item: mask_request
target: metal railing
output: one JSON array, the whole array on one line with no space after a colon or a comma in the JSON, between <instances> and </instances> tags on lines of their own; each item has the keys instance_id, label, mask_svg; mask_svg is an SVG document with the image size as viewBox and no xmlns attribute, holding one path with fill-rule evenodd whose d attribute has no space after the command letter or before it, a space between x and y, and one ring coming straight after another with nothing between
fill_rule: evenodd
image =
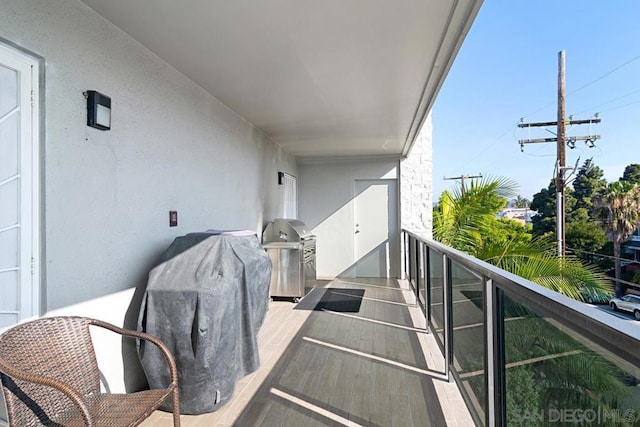
<instances>
[{"instance_id":1,"label":"metal railing","mask_svg":"<svg viewBox=\"0 0 640 427\"><path fill-rule=\"evenodd\" d=\"M569 298L437 242L428 240L403 229L404 271L427 320L427 330L434 335L445 357L447 378L456 382L477 425L498 426L509 425L547 425L557 423L600 425L640 425L640 326L631 318L618 317L601 309Z\"/></svg>"}]
</instances>

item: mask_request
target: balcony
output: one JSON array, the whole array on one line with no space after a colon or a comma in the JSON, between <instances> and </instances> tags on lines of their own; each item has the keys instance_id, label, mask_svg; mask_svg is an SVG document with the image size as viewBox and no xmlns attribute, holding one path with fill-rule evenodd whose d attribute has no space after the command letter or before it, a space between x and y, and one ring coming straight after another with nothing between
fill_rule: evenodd
<instances>
[{"instance_id":1,"label":"balcony","mask_svg":"<svg viewBox=\"0 0 640 427\"><path fill-rule=\"evenodd\" d=\"M35 2L4 1L0 21L3 71L16 85L3 85L9 93L20 88L20 101L7 112L20 128L10 146L16 165L1 171L13 211L0 226L11 243L1 264L0 329L32 316L55 314L89 314L123 326L135 326L138 295L158 254L178 235L210 228L255 230L259 235L266 222L283 215L283 192L276 178L282 171L299 178L299 217L318 231L325 276L340 278L323 284L330 289L365 290L358 311L297 310L288 302L274 302L262 331L262 369L238 383L234 401L216 414L184 417L187 425L248 423L279 424L418 424L501 425L525 416L539 417L538 407L522 406L520 396L540 399L549 384L540 378L566 379L585 401L576 406L550 395L542 416L584 408L596 407L612 421L614 408L638 408L632 385L638 377L638 333L615 319L410 233L404 233L404 281L347 279L364 257L390 260L389 277L400 275L400 231L390 230L373 250L359 248L353 236L356 212L387 212L387 224L410 224L403 215L413 208L416 218L430 212L430 162L406 168L418 185L411 186L401 171L408 153L431 162L430 151L415 150L421 129L430 128L429 112L483 1L473 0L373 2L197 2L102 2L98 0ZM108 132L86 128L84 90L100 89L113 98L113 128ZM102 343L113 369L105 376L112 391L138 387L141 370L120 370L128 361L120 344ZM613 382L578 382L580 374L595 366L613 374ZM180 212L177 229L167 223L166 212ZM361 186L376 180L374 198ZM168 424L161 412L148 425ZM600 392L616 389L616 403ZM412 186L428 193L417 196ZM30 177L18 186L17 177Z\"/></svg>"},{"instance_id":2,"label":"balcony","mask_svg":"<svg viewBox=\"0 0 640 427\"><path fill-rule=\"evenodd\" d=\"M403 232L407 270L420 304L446 360L448 375L454 378L477 425L546 425L552 423L603 425L636 425L640 419L639 356L640 328L587 305L563 296L438 243L424 240L410 232Z\"/></svg>"},{"instance_id":3,"label":"balcony","mask_svg":"<svg viewBox=\"0 0 640 427\"><path fill-rule=\"evenodd\" d=\"M272 301L259 335L261 368L238 382L233 399L217 412L194 416L182 415L183 426L262 425L352 425L402 425L470 425L472 420L455 384L447 382L442 356L432 334L426 334L424 318L406 281L376 278L323 281L296 306L290 301ZM171 414L157 411L143 426L172 426ZM318 304L319 295L331 291L331 302Z\"/></svg>"},{"instance_id":4,"label":"balcony","mask_svg":"<svg viewBox=\"0 0 640 427\"><path fill-rule=\"evenodd\" d=\"M542 425L552 423L591 423L595 425L636 425L640 417L640 358L637 351L640 341L640 328L437 243L403 231L404 269L407 280L383 279L339 279L321 282L297 307L286 301L273 301L260 335L261 369L239 381L233 400L216 413L183 417L184 425L473 425ZM144 426L171 426L171 415L157 411ZM318 305L320 293L332 293L328 303Z\"/></svg>"}]
</instances>

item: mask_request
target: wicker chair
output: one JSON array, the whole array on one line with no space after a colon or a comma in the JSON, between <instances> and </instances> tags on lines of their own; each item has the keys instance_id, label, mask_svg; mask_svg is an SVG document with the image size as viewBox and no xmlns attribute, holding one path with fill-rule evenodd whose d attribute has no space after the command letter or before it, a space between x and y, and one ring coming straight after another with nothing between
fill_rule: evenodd
<instances>
[{"instance_id":1,"label":"wicker chair","mask_svg":"<svg viewBox=\"0 0 640 427\"><path fill-rule=\"evenodd\" d=\"M51 317L36 320L17 325L0 336L0 375L8 412L10 426L22 427L31 426L100 426L109 427L138 425L163 403L169 395L173 393L173 416L174 426L180 426L177 378L177 371L174 359L162 342L153 336L140 332L123 329L102 321L79 317ZM167 388L143 391L129 394L101 394L99 372L89 328L92 324L122 335L149 341L159 347L167 360L170 383Z\"/></svg>"}]
</instances>

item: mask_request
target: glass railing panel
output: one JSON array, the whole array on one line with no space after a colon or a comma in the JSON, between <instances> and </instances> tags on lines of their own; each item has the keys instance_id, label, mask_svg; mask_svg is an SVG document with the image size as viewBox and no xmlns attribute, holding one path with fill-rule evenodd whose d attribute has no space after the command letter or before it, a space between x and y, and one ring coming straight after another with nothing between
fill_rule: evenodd
<instances>
[{"instance_id":1,"label":"glass railing panel","mask_svg":"<svg viewBox=\"0 0 640 427\"><path fill-rule=\"evenodd\" d=\"M427 280L426 276L427 272L427 267L425 264L425 254L428 249L425 245L419 244L420 248L418 252L419 260L419 282L418 280L419 285L417 291L418 298L422 306L425 307L426 301L426 288Z\"/></svg>"},{"instance_id":2,"label":"glass railing panel","mask_svg":"<svg viewBox=\"0 0 640 427\"><path fill-rule=\"evenodd\" d=\"M640 369L618 357L581 334L575 333L565 325L552 318L543 316L522 302L505 293L504 305L506 409L507 425L541 426L546 425L570 425L627 426L640 425Z\"/></svg>"},{"instance_id":3,"label":"glass railing panel","mask_svg":"<svg viewBox=\"0 0 640 427\"><path fill-rule=\"evenodd\" d=\"M485 420L486 404L485 365L486 353L484 335L484 312L483 283L482 278L453 260L450 268L451 282L453 345L453 370L459 380L460 390L477 423L483 425Z\"/></svg>"},{"instance_id":4,"label":"glass railing panel","mask_svg":"<svg viewBox=\"0 0 640 427\"><path fill-rule=\"evenodd\" d=\"M429 248L429 264L430 266L429 273L431 285L430 303L431 323L436 340L444 353L444 307L443 303L444 299L444 288L443 283L444 279L443 262L443 254L436 250Z\"/></svg>"},{"instance_id":5,"label":"glass railing panel","mask_svg":"<svg viewBox=\"0 0 640 427\"><path fill-rule=\"evenodd\" d=\"M407 275L407 280L413 281L413 260L412 256L414 244L414 238L406 234L406 248L405 246L406 254L406 259L405 272Z\"/></svg>"},{"instance_id":6,"label":"glass railing panel","mask_svg":"<svg viewBox=\"0 0 640 427\"><path fill-rule=\"evenodd\" d=\"M417 288L418 278L418 274L419 270L418 265L416 262L419 242L416 238L412 238L410 245L410 264L411 268L410 272L411 276L411 282L415 290Z\"/></svg>"}]
</instances>

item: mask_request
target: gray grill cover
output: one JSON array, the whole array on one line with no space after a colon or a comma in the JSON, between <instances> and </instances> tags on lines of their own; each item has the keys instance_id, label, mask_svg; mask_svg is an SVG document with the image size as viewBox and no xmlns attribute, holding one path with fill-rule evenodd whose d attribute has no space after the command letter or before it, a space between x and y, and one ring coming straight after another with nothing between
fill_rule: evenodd
<instances>
[{"instance_id":1,"label":"gray grill cover","mask_svg":"<svg viewBox=\"0 0 640 427\"><path fill-rule=\"evenodd\" d=\"M230 399L238 379L256 370L259 366L257 334L268 309L271 261L255 236L247 237L193 233L176 239L163 255L161 263L150 272L148 284L141 307L138 328L159 338L164 342L175 357L178 368L181 414L198 414L215 411ZM164 387L170 382L168 369L161 353L153 345L139 343L138 353L151 388ZM172 403L165 403L164 409L171 409Z\"/></svg>"}]
</instances>

